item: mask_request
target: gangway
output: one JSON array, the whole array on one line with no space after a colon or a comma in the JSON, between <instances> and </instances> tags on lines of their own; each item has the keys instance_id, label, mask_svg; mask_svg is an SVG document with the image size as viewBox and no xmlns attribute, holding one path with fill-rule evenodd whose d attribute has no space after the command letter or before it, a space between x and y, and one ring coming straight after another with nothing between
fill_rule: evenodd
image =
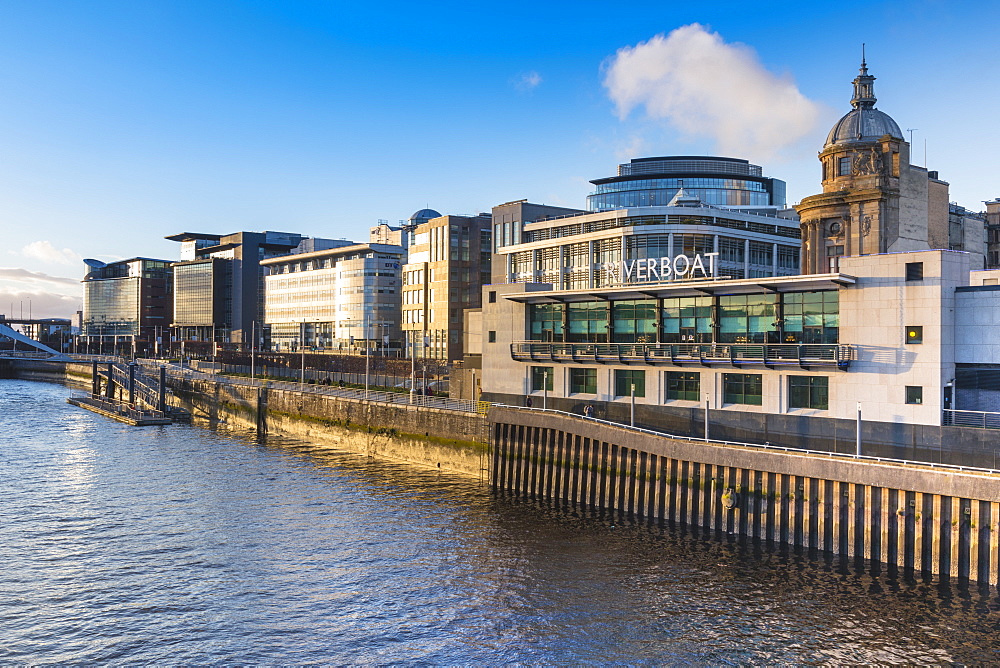
<instances>
[{"instance_id":1,"label":"gangway","mask_svg":"<svg viewBox=\"0 0 1000 668\"><path fill-rule=\"evenodd\" d=\"M67 400L73 404L106 415L120 421L139 426L191 421L189 411L167 404L166 369L161 367L159 380L147 375L137 363L103 362L93 361L91 393L89 397L77 397Z\"/></svg>"}]
</instances>

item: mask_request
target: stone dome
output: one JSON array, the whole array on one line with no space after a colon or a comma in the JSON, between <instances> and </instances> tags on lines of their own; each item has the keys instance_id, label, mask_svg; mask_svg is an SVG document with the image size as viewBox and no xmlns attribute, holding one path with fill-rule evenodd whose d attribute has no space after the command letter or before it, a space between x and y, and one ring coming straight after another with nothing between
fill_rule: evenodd
<instances>
[{"instance_id":1,"label":"stone dome","mask_svg":"<svg viewBox=\"0 0 1000 668\"><path fill-rule=\"evenodd\" d=\"M826 141L826 146L862 141L874 141L887 134L900 139L904 138L897 123L887 114L874 108L855 108L845 115L831 128Z\"/></svg>"},{"instance_id":2,"label":"stone dome","mask_svg":"<svg viewBox=\"0 0 1000 668\"><path fill-rule=\"evenodd\" d=\"M841 118L833 127L827 137L825 146L867 141L876 141L886 134L899 139L904 137L896 122L887 114L875 108L876 99L873 84L876 78L868 74L867 65L863 58L859 75L853 80L854 94L851 102L853 109Z\"/></svg>"}]
</instances>

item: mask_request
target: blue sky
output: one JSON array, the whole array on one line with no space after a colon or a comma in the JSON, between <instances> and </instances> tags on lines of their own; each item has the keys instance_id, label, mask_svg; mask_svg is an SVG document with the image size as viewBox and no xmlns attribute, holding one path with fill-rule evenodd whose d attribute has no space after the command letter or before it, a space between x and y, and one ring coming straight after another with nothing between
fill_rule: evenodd
<instances>
[{"instance_id":1,"label":"blue sky","mask_svg":"<svg viewBox=\"0 0 1000 668\"><path fill-rule=\"evenodd\" d=\"M789 203L819 191L818 152L831 125L847 109L864 41L880 107L905 129L914 128L914 163L922 164L926 139L928 165L951 183L951 199L976 210L1000 193L993 157L1000 154L995 122L1000 59L993 44L1000 11L995 3L936 2L748 3L477 3L191 2L0 0L0 313L31 298L35 315L67 315L79 305L80 257L177 257L177 247L163 236L182 231L284 230L325 237L363 239L378 218L395 222L428 205L444 213L474 213L515 198L583 208L591 179L614 174L618 162L649 155L718 154L749 159L788 183ZM685 99L672 113L653 108L658 102L677 103L677 91L638 76L629 103L616 96L607 79L622 48L656 59L650 40L691 24L768 86L791 88L803 103L794 109L754 87L754 76L719 77L686 59ZM690 54L687 45L674 39L663 47L680 59ZM701 104L714 112L699 124L687 124Z\"/></svg>"}]
</instances>

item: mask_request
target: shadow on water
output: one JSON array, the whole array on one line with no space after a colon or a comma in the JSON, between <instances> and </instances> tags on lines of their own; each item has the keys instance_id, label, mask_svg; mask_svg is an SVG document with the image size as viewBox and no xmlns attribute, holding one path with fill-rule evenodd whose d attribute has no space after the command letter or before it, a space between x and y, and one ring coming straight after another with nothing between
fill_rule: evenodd
<instances>
[{"instance_id":1,"label":"shadow on water","mask_svg":"<svg viewBox=\"0 0 1000 668\"><path fill-rule=\"evenodd\" d=\"M671 608L678 586L688 594L686 614L700 616L722 603L725 611L713 610L695 635L709 645L722 645L712 660L769 661L968 663L1000 661L1000 596L995 586L914 572L801 547L622 515L615 512L526 499L498 493L494 497L498 520L509 524L511 533L522 531L534 524L570 530L584 542L601 544L602 553L615 553L634 575L657 571L662 577L644 580L643 594ZM722 640L723 634L741 638L745 646L739 649ZM711 619L727 621L713 630Z\"/></svg>"}]
</instances>

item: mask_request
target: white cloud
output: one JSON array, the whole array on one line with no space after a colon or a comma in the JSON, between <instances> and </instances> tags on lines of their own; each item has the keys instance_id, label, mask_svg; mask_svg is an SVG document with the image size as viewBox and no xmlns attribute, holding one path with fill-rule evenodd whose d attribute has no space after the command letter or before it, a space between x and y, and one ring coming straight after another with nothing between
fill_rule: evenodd
<instances>
[{"instance_id":1,"label":"white cloud","mask_svg":"<svg viewBox=\"0 0 1000 668\"><path fill-rule=\"evenodd\" d=\"M18 317L23 313L26 317L29 313L34 317L70 317L81 307L82 297L82 286L79 280L56 276L27 270L22 268L0 267L0 313Z\"/></svg>"},{"instance_id":2,"label":"white cloud","mask_svg":"<svg viewBox=\"0 0 1000 668\"><path fill-rule=\"evenodd\" d=\"M513 82L514 87L521 92L528 92L536 88L542 83L543 79L539 73L535 71L531 71L529 72L521 73Z\"/></svg>"},{"instance_id":3,"label":"white cloud","mask_svg":"<svg viewBox=\"0 0 1000 668\"><path fill-rule=\"evenodd\" d=\"M725 43L719 34L708 31L699 24L690 24L631 47L623 47L606 64L604 84L622 119L641 106L650 118L667 122L688 137L706 137L713 140L719 153L759 161L770 157L805 137L820 120L822 108L802 94L790 78L776 76L762 66L753 50L745 45Z\"/></svg>"},{"instance_id":4,"label":"white cloud","mask_svg":"<svg viewBox=\"0 0 1000 668\"><path fill-rule=\"evenodd\" d=\"M71 249L65 248L61 250L56 248L48 240L40 240L28 244L21 249L20 254L26 257L39 260L46 263L67 265L80 264L83 257Z\"/></svg>"}]
</instances>

